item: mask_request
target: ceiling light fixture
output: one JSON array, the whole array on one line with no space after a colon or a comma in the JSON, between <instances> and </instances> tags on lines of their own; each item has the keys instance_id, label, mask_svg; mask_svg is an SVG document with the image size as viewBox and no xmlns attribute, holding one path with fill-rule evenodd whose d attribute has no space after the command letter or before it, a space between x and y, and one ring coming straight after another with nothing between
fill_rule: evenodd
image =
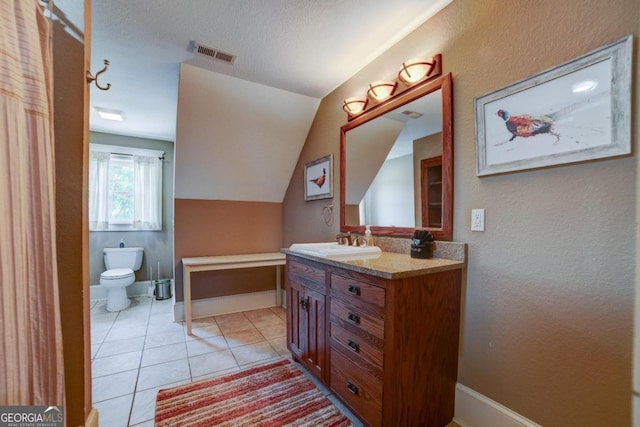
<instances>
[{"instance_id":1,"label":"ceiling light fixture","mask_svg":"<svg viewBox=\"0 0 640 427\"><path fill-rule=\"evenodd\" d=\"M367 94L369 97L378 101L381 101L388 98L392 96L397 86L397 82L375 81L369 84L369 88Z\"/></svg>"},{"instance_id":2,"label":"ceiling light fixture","mask_svg":"<svg viewBox=\"0 0 640 427\"><path fill-rule=\"evenodd\" d=\"M120 110L111 109L107 108L99 107L94 107L98 114L102 119L116 121L123 121L125 117L124 112Z\"/></svg>"},{"instance_id":3,"label":"ceiling light fixture","mask_svg":"<svg viewBox=\"0 0 640 427\"><path fill-rule=\"evenodd\" d=\"M353 98L349 98L343 101L343 110L348 114L352 116L356 115L360 113L365 109L368 100L354 97Z\"/></svg>"},{"instance_id":4,"label":"ceiling light fixture","mask_svg":"<svg viewBox=\"0 0 640 427\"><path fill-rule=\"evenodd\" d=\"M407 85L412 85L428 76L433 69L435 63L434 59L414 58L413 59L403 62L402 67L398 74L399 79Z\"/></svg>"}]
</instances>

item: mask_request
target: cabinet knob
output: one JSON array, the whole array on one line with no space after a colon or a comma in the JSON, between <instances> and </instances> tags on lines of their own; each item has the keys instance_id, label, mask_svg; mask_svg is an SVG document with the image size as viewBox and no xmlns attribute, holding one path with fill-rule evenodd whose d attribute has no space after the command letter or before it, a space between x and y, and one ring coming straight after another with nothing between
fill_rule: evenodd
<instances>
[{"instance_id":1,"label":"cabinet knob","mask_svg":"<svg viewBox=\"0 0 640 427\"><path fill-rule=\"evenodd\" d=\"M359 345L354 341L350 339L348 339L348 346L352 351L357 352L359 351Z\"/></svg>"},{"instance_id":2,"label":"cabinet knob","mask_svg":"<svg viewBox=\"0 0 640 427\"><path fill-rule=\"evenodd\" d=\"M308 298L301 297L299 302L302 309L304 310L308 310L309 306L309 303Z\"/></svg>"},{"instance_id":3,"label":"cabinet knob","mask_svg":"<svg viewBox=\"0 0 640 427\"><path fill-rule=\"evenodd\" d=\"M360 295L360 288L357 286L353 285L349 285L348 288L347 292L353 295L358 296Z\"/></svg>"},{"instance_id":4,"label":"cabinet knob","mask_svg":"<svg viewBox=\"0 0 640 427\"><path fill-rule=\"evenodd\" d=\"M353 323L355 324L359 324L360 322L360 317L357 315L353 313L349 313L348 316L348 320Z\"/></svg>"},{"instance_id":5,"label":"cabinet knob","mask_svg":"<svg viewBox=\"0 0 640 427\"><path fill-rule=\"evenodd\" d=\"M355 395L359 394L358 393L358 388L355 384L348 380L346 382L346 386L349 391L350 392Z\"/></svg>"}]
</instances>

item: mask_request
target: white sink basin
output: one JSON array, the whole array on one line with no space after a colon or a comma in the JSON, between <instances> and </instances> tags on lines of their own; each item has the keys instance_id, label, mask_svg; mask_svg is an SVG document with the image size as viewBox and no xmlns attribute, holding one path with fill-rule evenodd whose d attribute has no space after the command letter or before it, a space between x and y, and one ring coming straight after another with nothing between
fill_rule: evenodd
<instances>
[{"instance_id":1,"label":"white sink basin","mask_svg":"<svg viewBox=\"0 0 640 427\"><path fill-rule=\"evenodd\" d=\"M289 249L292 251L322 257L332 258L343 257L369 256L373 255L377 255L381 253L381 249L376 246L366 246L368 247L354 246L340 245L336 242L322 242L320 243L304 243L292 244Z\"/></svg>"}]
</instances>

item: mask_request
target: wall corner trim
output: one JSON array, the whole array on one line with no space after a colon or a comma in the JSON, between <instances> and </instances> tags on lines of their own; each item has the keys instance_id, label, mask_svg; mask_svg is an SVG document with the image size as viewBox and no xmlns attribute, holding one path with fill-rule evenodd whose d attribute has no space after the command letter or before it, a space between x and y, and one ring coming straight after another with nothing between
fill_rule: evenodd
<instances>
[{"instance_id":1,"label":"wall corner trim","mask_svg":"<svg viewBox=\"0 0 640 427\"><path fill-rule=\"evenodd\" d=\"M508 408L469 388L457 382L455 397L455 415L453 421L462 427L541 427L540 425L533 422L520 415Z\"/></svg>"}]
</instances>

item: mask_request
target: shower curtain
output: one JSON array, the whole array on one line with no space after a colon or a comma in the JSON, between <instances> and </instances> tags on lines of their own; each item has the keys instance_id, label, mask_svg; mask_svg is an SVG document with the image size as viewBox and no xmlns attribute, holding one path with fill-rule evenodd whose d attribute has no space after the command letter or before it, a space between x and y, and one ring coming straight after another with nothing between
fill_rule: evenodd
<instances>
[{"instance_id":1,"label":"shower curtain","mask_svg":"<svg viewBox=\"0 0 640 427\"><path fill-rule=\"evenodd\" d=\"M0 405L64 405L64 372L57 274L55 217L53 115L52 106L50 24L36 0L0 0L0 125Z\"/></svg>"}]
</instances>

